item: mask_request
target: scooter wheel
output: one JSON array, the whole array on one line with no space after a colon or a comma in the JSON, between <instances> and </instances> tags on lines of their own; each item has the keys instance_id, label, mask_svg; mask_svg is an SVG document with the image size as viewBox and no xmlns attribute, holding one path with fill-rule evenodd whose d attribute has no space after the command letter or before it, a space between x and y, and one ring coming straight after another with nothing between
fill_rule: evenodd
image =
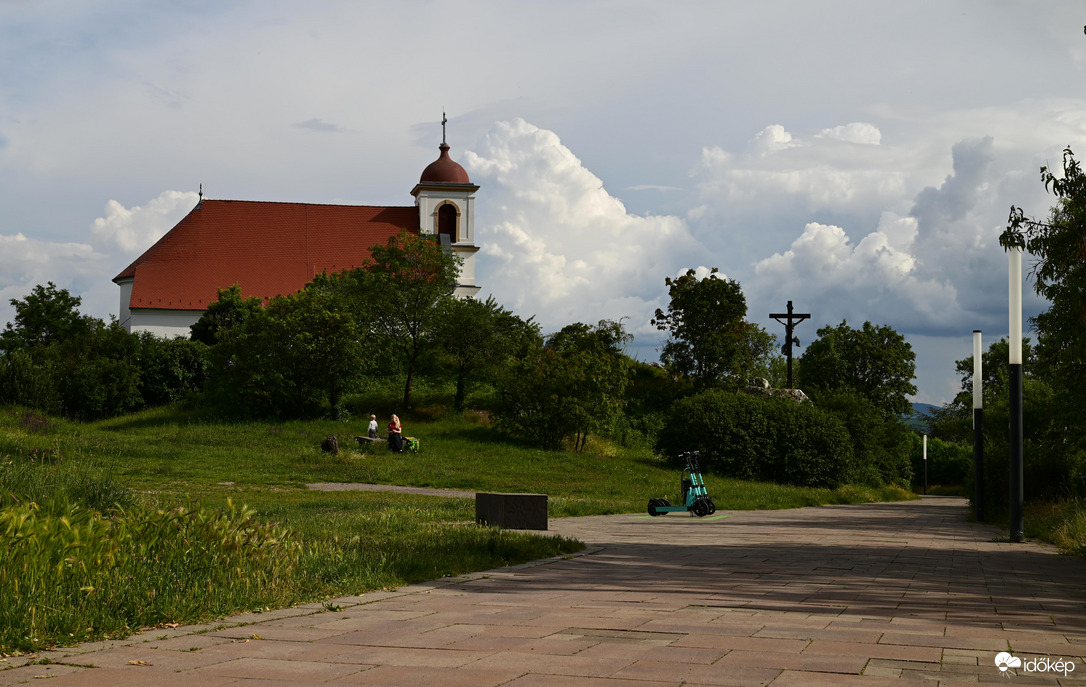
<instances>
[{"instance_id":1,"label":"scooter wheel","mask_svg":"<svg viewBox=\"0 0 1086 687\"><path fill-rule=\"evenodd\" d=\"M709 514L709 509L706 503L702 500L698 500L693 504L692 509L694 514L699 517L703 517Z\"/></svg>"},{"instance_id":2,"label":"scooter wheel","mask_svg":"<svg viewBox=\"0 0 1086 687\"><path fill-rule=\"evenodd\" d=\"M662 505L659 499L651 499L648 503L648 507L647 511L649 515L655 517L663 514L657 511L655 507Z\"/></svg>"},{"instance_id":3,"label":"scooter wheel","mask_svg":"<svg viewBox=\"0 0 1086 687\"><path fill-rule=\"evenodd\" d=\"M711 515L715 513L716 512L716 508L714 502L710 499L706 500L709 510L708 514Z\"/></svg>"}]
</instances>

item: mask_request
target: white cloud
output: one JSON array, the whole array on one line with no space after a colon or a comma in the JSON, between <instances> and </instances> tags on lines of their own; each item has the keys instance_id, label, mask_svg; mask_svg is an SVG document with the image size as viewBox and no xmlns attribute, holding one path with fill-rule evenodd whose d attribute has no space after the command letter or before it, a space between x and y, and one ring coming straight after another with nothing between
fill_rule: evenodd
<instances>
[{"instance_id":1,"label":"white cloud","mask_svg":"<svg viewBox=\"0 0 1086 687\"><path fill-rule=\"evenodd\" d=\"M696 253L698 247L683 219L671 216L639 216L628 213L623 203L605 190L602 182L551 132L519 119L497 123L474 150L465 154L464 161L473 179L484 187L480 192L477 243L482 247L479 259L480 284L502 302L524 316L534 315L544 328L552 330L575 321L594 323L600 319L628 317L627 325L633 332L650 332L648 322L664 291L664 277L674 273L685 257Z\"/></svg>"},{"instance_id":2,"label":"white cloud","mask_svg":"<svg viewBox=\"0 0 1086 687\"><path fill-rule=\"evenodd\" d=\"M111 280L136 255L149 247L187 213L197 201L197 194L172 191L164 191L143 205L127 208L113 199L106 203L105 216L92 221L84 241L57 242L37 240L20 233L0 237L0 320L9 322L13 315L10 300L24 298L35 286L51 282L82 298L80 312L105 319L117 313L119 289Z\"/></svg>"},{"instance_id":3,"label":"white cloud","mask_svg":"<svg viewBox=\"0 0 1086 687\"><path fill-rule=\"evenodd\" d=\"M880 145L882 137L881 131L874 124L857 122L822 130L815 138L828 138L853 143L869 145Z\"/></svg>"},{"instance_id":4,"label":"white cloud","mask_svg":"<svg viewBox=\"0 0 1086 687\"><path fill-rule=\"evenodd\" d=\"M190 192L164 191L144 205L127 208L115 200L109 200L105 207L106 216L94 219L91 230L91 238L104 247L119 249L122 255L134 256L148 248L175 225L179 220L193 208L198 201L198 194Z\"/></svg>"}]
</instances>

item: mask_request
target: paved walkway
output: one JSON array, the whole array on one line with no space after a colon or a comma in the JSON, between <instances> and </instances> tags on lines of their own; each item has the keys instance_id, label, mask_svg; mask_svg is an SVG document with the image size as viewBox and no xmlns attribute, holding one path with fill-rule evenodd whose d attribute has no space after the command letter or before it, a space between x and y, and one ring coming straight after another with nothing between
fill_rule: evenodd
<instances>
[{"instance_id":1,"label":"paved walkway","mask_svg":"<svg viewBox=\"0 0 1086 687\"><path fill-rule=\"evenodd\" d=\"M321 604L258 615L233 617L221 624L146 632L123 642L99 643L47 654L51 665L28 665L0 673L0 686L50 676L49 685L200 685L328 685L653 687L687 685L771 685L775 687L834 685L1086 684L1086 561L1059 556L1047 545L998 543L999 530L966 522L963 500L937 497L914 502L754 512L728 512L700 520L674 514L656 518L631 515L551 520L552 531L590 543L584 554L334 601L339 610L326 611ZM1036 657L1075 662L1073 674L1025 672ZM1004 676L994 664L998 652L1009 652L1025 662Z\"/></svg>"}]
</instances>

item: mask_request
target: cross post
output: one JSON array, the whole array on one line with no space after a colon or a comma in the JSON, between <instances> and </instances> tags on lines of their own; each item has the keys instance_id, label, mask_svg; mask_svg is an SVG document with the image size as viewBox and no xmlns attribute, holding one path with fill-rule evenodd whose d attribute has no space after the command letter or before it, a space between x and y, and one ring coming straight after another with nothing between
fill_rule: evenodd
<instances>
[{"instance_id":1,"label":"cross post","mask_svg":"<svg viewBox=\"0 0 1086 687\"><path fill-rule=\"evenodd\" d=\"M811 317L810 313L793 313L793 301L787 301L787 313L771 313L770 317L774 319L779 323L784 324L786 328L786 339L781 351L785 354L787 361L787 388L793 389L793 378L792 347L793 343L799 345L798 338L794 337L793 333L795 325L802 321Z\"/></svg>"}]
</instances>

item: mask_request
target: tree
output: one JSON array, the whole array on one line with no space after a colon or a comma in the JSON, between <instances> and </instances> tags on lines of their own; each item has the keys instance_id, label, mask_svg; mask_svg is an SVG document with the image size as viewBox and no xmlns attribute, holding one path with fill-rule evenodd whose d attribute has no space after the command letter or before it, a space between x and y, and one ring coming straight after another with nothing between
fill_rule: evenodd
<instances>
[{"instance_id":1,"label":"tree","mask_svg":"<svg viewBox=\"0 0 1086 687\"><path fill-rule=\"evenodd\" d=\"M545 345L528 351L514 360L505 373L499 388L500 401L498 411L499 422L510 434L525 439L546 449L558 449L566 439L573 437L575 450L583 450L588 434L606 428L621 410L629 377L629 366L621 349L630 338L619 323L604 320L594 327L580 323L569 325L547 339Z\"/></svg>"},{"instance_id":2,"label":"tree","mask_svg":"<svg viewBox=\"0 0 1086 687\"><path fill-rule=\"evenodd\" d=\"M817 333L818 338L809 345L800 359L799 373L800 387L809 392L847 390L856 391L886 415L901 415L910 412L911 406L907 396L917 393L912 381L915 377L915 354L903 337L889 326L875 326L866 321L861 329L851 329L844 319L837 327L822 327Z\"/></svg>"},{"instance_id":3,"label":"tree","mask_svg":"<svg viewBox=\"0 0 1086 687\"><path fill-rule=\"evenodd\" d=\"M1059 177L1045 165L1039 169L1044 188L1057 197L1046 222L1026 217L1022 209L1012 206L1007 227L999 239L1004 248L1023 248L1037 258L1030 270L1036 292L1051 302L1048 310L1030 320L1037 334L1037 375L1050 383L1056 395L1052 411L1058 443L1064 452L1078 450L1086 462L1086 438L1083 431L1082 410L1086 405L1086 389L1080 381L1086 377L1086 176L1071 149L1066 148L1063 155L1063 176Z\"/></svg>"},{"instance_id":4,"label":"tree","mask_svg":"<svg viewBox=\"0 0 1086 687\"><path fill-rule=\"evenodd\" d=\"M210 362L213 372L209 386L209 393L223 409L235 414L304 416L326 401L334 416L340 412L340 400L344 390L359 367L359 345L353 317L342 304L340 293L330 286L329 277L320 275L298 293L274 298L267 305L252 312L241 323L219 331L217 344L211 349Z\"/></svg>"},{"instance_id":5,"label":"tree","mask_svg":"<svg viewBox=\"0 0 1086 687\"><path fill-rule=\"evenodd\" d=\"M217 300L209 304L207 309L197 322L190 326L190 339L211 346L218 341L221 333L241 324L255 312L263 307L262 299L258 297L243 298L240 285L236 283L225 289L217 289Z\"/></svg>"},{"instance_id":6,"label":"tree","mask_svg":"<svg viewBox=\"0 0 1086 687\"><path fill-rule=\"evenodd\" d=\"M660 330L669 332L669 337L661 352L661 361L675 373L693 377L699 386L712 386L729 377L744 378L761 365L767 365L776 338L744 319L748 309L739 282L718 276L718 270L714 267L708 277L700 280L693 269L676 278L665 278L670 298L667 313L658 308L651 323Z\"/></svg>"},{"instance_id":7,"label":"tree","mask_svg":"<svg viewBox=\"0 0 1086 687\"><path fill-rule=\"evenodd\" d=\"M567 388L565 395L565 411L572 425L574 433L574 449L579 452L584 448L588 434L608 428L621 412L630 374L628 360L622 351L632 337L625 332L621 322L602 320L594 327L579 323L569 325L547 339L546 348L557 353Z\"/></svg>"},{"instance_id":8,"label":"tree","mask_svg":"<svg viewBox=\"0 0 1086 687\"><path fill-rule=\"evenodd\" d=\"M508 361L510 357L540 341L539 327L531 319L524 321L489 297L485 302L472 299L447 299L436 329L439 364L453 371L456 387L454 406L457 411L463 411L469 387L475 382L495 375Z\"/></svg>"},{"instance_id":9,"label":"tree","mask_svg":"<svg viewBox=\"0 0 1086 687\"><path fill-rule=\"evenodd\" d=\"M59 289L50 280L46 286L36 285L23 300L13 299L9 302L15 309L14 323L9 322L0 336L0 346L6 351L10 351L42 347L69 339L89 326L89 320L78 312L81 297L71 295L67 289Z\"/></svg>"},{"instance_id":10,"label":"tree","mask_svg":"<svg viewBox=\"0 0 1086 687\"><path fill-rule=\"evenodd\" d=\"M374 246L371 250L371 259L362 267L342 274L342 287L350 300L361 332L371 333L375 339L373 345L384 351L390 361L400 366L406 376L403 400L404 408L409 407L414 378L422 356L436 344L436 332L444 307L456 286L460 265L459 257L444 249L434 238L403 231L383 245Z\"/></svg>"},{"instance_id":11,"label":"tree","mask_svg":"<svg viewBox=\"0 0 1086 687\"><path fill-rule=\"evenodd\" d=\"M155 406L173 402L201 389L207 378L207 356L208 348L204 343L178 337L166 339L145 331L138 334L139 345L138 364L140 372L139 381L139 392L145 404Z\"/></svg>"}]
</instances>

